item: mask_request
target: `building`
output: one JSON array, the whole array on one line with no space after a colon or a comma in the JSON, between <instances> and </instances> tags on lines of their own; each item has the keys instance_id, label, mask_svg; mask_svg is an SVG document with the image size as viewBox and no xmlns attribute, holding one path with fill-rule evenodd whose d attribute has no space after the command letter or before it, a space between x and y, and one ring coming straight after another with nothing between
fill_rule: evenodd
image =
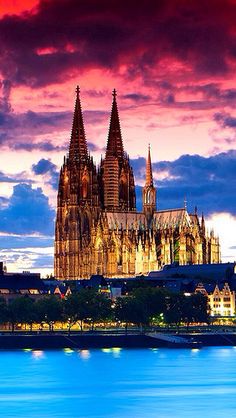
<instances>
[{"instance_id":1,"label":"building","mask_svg":"<svg viewBox=\"0 0 236 418\"><path fill-rule=\"evenodd\" d=\"M149 147L146 168L146 180L142 195L143 203L143 209L140 213L136 209L136 202L135 185L133 171L123 146L117 102L116 91L114 90L108 137L105 156L97 168L87 148L80 98L79 88L77 88L74 114L68 155L64 159L60 174L58 192L56 225L55 230L55 277L61 280L87 278L94 274L102 274L106 277L127 277L139 274L146 274L153 270L158 270L167 264L176 263L180 265L210 263L219 263L220 259L219 241L212 231L209 236L205 229L205 223L203 215L200 220L197 213L189 214L186 207L159 211L156 207L156 190L153 180L151 158Z\"/></svg>"},{"instance_id":2,"label":"building","mask_svg":"<svg viewBox=\"0 0 236 418\"><path fill-rule=\"evenodd\" d=\"M3 262L0 262L0 297L5 299L7 303L12 300L18 297L23 296L27 296L31 298L36 300L42 297L48 293L47 287L44 283L40 278L40 273L32 273L28 272L18 273L7 273L3 265Z\"/></svg>"},{"instance_id":3,"label":"building","mask_svg":"<svg viewBox=\"0 0 236 418\"><path fill-rule=\"evenodd\" d=\"M222 286L220 286L216 285L213 292L210 294L208 294L208 299L210 315L213 316L226 317L230 317L235 316L235 291L231 290L228 283L226 283Z\"/></svg>"},{"instance_id":4,"label":"building","mask_svg":"<svg viewBox=\"0 0 236 418\"><path fill-rule=\"evenodd\" d=\"M235 263L217 263L215 264L210 264L188 265L178 265L174 264L170 265L165 265L162 270L156 271L151 271L148 275L148 279L157 279L161 280L174 279L189 279L194 280L198 282L201 281L208 282L212 281L215 282L224 280L226 282L235 282L236 277L235 273L236 265Z\"/></svg>"}]
</instances>

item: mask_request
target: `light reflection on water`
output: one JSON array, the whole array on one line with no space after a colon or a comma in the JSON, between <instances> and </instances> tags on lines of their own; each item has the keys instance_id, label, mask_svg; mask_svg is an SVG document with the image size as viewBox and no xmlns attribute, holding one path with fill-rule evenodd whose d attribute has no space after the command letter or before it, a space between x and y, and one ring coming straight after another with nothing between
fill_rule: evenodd
<instances>
[{"instance_id":1,"label":"light reflection on water","mask_svg":"<svg viewBox=\"0 0 236 418\"><path fill-rule=\"evenodd\" d=\"M159 349L127 350L115 347L111 349L93 350L74 350L68 349L55 351L29 350L0 352L0 414L4 417L10 417L39 418L43 417L68 418L167 418L185 418L189 417L214 418L236 417L235 401L236 395L236 352L234 347L205 348L200 350L176 349Z\"/></svg>"}]
</instances>

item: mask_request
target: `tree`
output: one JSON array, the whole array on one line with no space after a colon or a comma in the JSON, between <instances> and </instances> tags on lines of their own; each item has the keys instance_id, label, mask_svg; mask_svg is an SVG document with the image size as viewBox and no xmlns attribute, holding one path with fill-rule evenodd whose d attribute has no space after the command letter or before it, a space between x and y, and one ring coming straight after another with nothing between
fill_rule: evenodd
<instances>
[{"instance_id":1,"label":"tree","mask_svg":"<svg viewBox=\"0 0 236 418\"><path fill-rule=\"evenodd\" d=\"M60 321L62 318L62 304L61 300L57 297L53 295L49 295L51 296L46 296L36 302L36 306L38 319L39 322L44 322L48 324L50 332L51 331L53 331L54 324L56 321Z\"/></svg>"},{"instance_id":2,"label":"tree","mask_svg":"<svg viewBox=\"0 0 236 418\"><path fill-rule=\"evenodd\" d=\"M149 318L147 314L147 310L145 309L143 304L141 304L139 300L133 296L125 296L127 297L117 298L115 306L115 315L116 319L122 322L125 322L125 328L127 333L128 323L133 323L140 326L141 329L142 325L149 323L148 322Z\"/></svg>"},{"instance_id":3,"label":"tree","mask_svg":"<svg viewBox=\"0 0 236 418\"><path fill-rule=\"evenodd\" d=\"M167 294L165 290L157 288L149 288L140 289L142 288L137 289L132 293L143 312L142 316L145 317L145 322L149 324L153 319L163 313L165 310L166 305L165 298Z\"/></svg>"},{"instance_id":4,"label":"tree","mask_svg":"<svg viewBox=\"0 0 236 418\"><path fill-rule=\"evenodd\" d=\"M105 321L110 317L112 316L111 301L110 299L99 293L94 293L94 294L90 300L89 305L89 313L92 325L92 330L94 327L94 323L98 321Z\"/></svg>"},{"instance_id":5,"label":"tree","mask_svg":"<svg viewBox=\"0 0 236 418\"><path fill-rule=\"evenodd\" d=\"M179 328L182 317L182 311L183 295L180 294L170 293L169 294L166 298L166 308L164 314L165 322L168 324L176 324L178 328Z\"/></svg>"},{"instance_id":6,"label":"tree","mask_svg":"<svg viewBox=\"0 0 236 418\"><path fill-rule=\"evenodd\" d=\"M64 301L63 299L63 317L68 323L68 333L70 333L71 329L71 327L79 321L84 320L86 315L85 313L86 309L83 308L81 304L81 298L78 293L76 294L72 294L68 296ZM84 313L81 311L84 310Z\"/></svg>"},{"instance_id":7,"label":"tree","mask_svg":"<svg viewBox=\"0 0 236 418\"><path fill-rule=\"evenodd\" d=\"M170 294L167 299L167 308L165 314L165 319L167 323L171 324L175 324L179 327L181 322L187 323L187 328L191 322L208 322L209 318L207 310L207 298L200 294L195 294L188 296L178 293L180 294Z\"/></svg>"},{"instance_id":8,"label":"tree","mask_svg":"<svg viewBox=\"0 0 236 418\"><path fill-rule=\"evenodd\" d=\"M8 322L8 310L6 302L4 298L2 297L0 297L0 323L3 324L7 322Z\"/></svg>"},{"instance_id":9,"label":"tree","mask_svg":"<svg viewBox=\"0 0 236 418\"><path fill-rule=\"evenodd\" d=\"M12 330L14 333L15 325L19 323L25 324L28 323L33 323L35 318L34 315L34 310L33 308L34 302L30 297L26 296L22 296L14 299L10 301L8 306L7 309L8 319L11 324Z\"/></svg>"}]
</instances>

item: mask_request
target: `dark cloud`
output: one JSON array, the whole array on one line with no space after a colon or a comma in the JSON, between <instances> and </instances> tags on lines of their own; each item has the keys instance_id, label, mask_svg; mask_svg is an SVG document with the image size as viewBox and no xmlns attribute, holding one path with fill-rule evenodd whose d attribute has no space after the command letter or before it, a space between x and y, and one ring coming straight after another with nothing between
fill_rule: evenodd
<instances>
[{"instance_id":1,"label":"dark cloud","mask_svg":"<svg viewBox=\"0 0 236 418\"><path fill-rule=\"evenodd\" d=\"M13 193L8 202L8 206L0 210L0 232L20 234L40 233L46 235L53 235L54 231L53 232L54 216L55 214L53 209L49 206L48 199L43 193L41 188L33 189L31 185L21 183L13 187Z\"/></svg>"},{"instance_id":2,"label":"dark cloud","mask_svg":"<svg viewBox=\"0 0 236 418\"><path fill-rule=\"evenodd\" d=\"M36 151L36 150L48 152L55 151L64 151L68 148L67 144L65 145L60 146L52 144L50 141L34 142L30 142L32 138L28 137L23 139L25 140L20 140L16 143L12 143L8 137L8 142L4 142L3 146L4 145L8 145L12 150L22 150L31 152L32 151Z\"/></svg>"},{"instance_id":3,"label":"dark cloud","mask_svg":"<svg viewBox=\"0 0 236 418\"><path fill-rule=\"evenodd\" d=\"M236 188L236 180L235 176L236 168L236 151L231 150L211 157L204 157L197 155L184 155L174 161L163 161L153 164L154 175L160 173L167 173L165 178L156 182L158 201L158 207L162 209L178 207L183 207L184 198L186 197L189 209L193 210L195 206L198 206L200 211L204 211L205 214L210 214L214 212L229 212L236 216L236 209L234 191ZM145 166L144 159L139 158L131 161L136 177L136 184L144 180L145 172ZM139 189L136 190L139 191L138 197L139 207L141 202L141 195Z\"/></svg>"},{"instance_id":4,"label":"dark cloud","mask_svg":"<svg viewBox=\"0 0 236 418\"><path fill-rule=\"evenodd\" d=\"M90 68L102 68L115 71L122 65L128 65L126 77L142 76L148 78L149 70L153 70L162 58L171 58L184 63L191 63L192 68L197 74L221 75L229 71L230 62L236 59L235 35L234 28L236 16L235 3L229 0L210 0L206 2L184 0L180 2L176 0L153 0L147 1L103 0L98 2L94 0L81 1L73 0L41 1L36 12L20 15L4 16L0 22L0 49L1 57L0 70L6 80L10 80L14 84L23 84L35 87L66 81L76 70L80 73Z\"/></svg>"},{"instance_id":5,"label":"dark cloud","mask_svg":"<svg viewBox=\"0 0 236 418\"><path fill-rule=\"evenodd\" d=\"M223 128L227 128L227 127L231 128L235 128L236 126L236 117L232 117L229 113L221 112L219 112L214 115L214 120L220 124Z\"/></svg>"},{"instance_id":6,"label":"dark cloud","mask_svg":"<svg viewBox=\"0 0 236 418\"><path fill-rule=\"evenodd\" d=\"M87 143L89 151L94 152L101 152L101 153L105 152L105 147L101 147L96 144L92 142L88 141Z\"/></svg>"},{"instance_id":7,"label":"dark cloud","mask_svg":"<svg viewBox=\"0 0 236 418\"><path fill-rule=\"evenodd\" d=\"M25 133L26 131L34 132L34 135L47 133L52 132L57 128L61 128L64 126L68 126L71 121L72 116L72 112L39 112L37 113L30 110L25 113L8 113L0 112L0 124L3 130L4 128L9 130L16 129L23 129Z\"/></svg>"},{"instance_id":8,"label":"dark cloud","mask_svg":"<svg viewBox=\"0 0 236 418\"><path fill-rule=\"evenodd\" d=\"M57 168L55 164L51 162L51 160L42 159L38 161L38 163L33 165L32 168L33 172L37 175L41 175L49 172L50 174L55 172L56 170L57 172Z\"/></svg>"},{"instance_id":9,"label":"dark cloud","mask_svg":"<svg viewBox=\"0 0 236 418\"><path fill-rule=\"evenodd\" d=\"M122 96L124 99L128 99L138 103L141 102L149 101L150 100L150 96L149 95L145 95L136 93L129 93L131 94L127 94Z\"/></svg>"},{"instance_id":10,"label":"dark cloud","mask_svg":"<svg viewBox=\"0 0 236 418\"><path fill-rule=\"evenodd\" d=\"M84 120L85 124L85 128L86 130L86 125L93 124L99 124L104 122L108 120L109 115L109 111L103 111L97 110L89 111L85 110L83 113ZM99 105L99 100L98 103Z\"/></svg>"},{"instance_id":11,"label":"dark cloud","mask_svg":"<svg viewBox=\"0 0 236 418\"><path fill-rule=\"evenodd\" d=\"M42 135L48 135L54 132L62 131L69 132L72 124L73 112L39 112L37 113L30 110L29 112L16 114L13 112L0 112L0 127L2 132L0 134L0 145L16 150L20 150L31 151L36 150L48 152L55 151L66 151L69 143L69 137L60 145L53 144L50 140L36 140ZM99 124L108 120L109 112L95 110L93 111L85 111L84 114L85 126ZM91 143L92 150L100 150L95 144Z\"/></svg>"},{"instance_id":12,"label":"dark cloud","mask_svg":"<svg viewBox=\"0 0 236 418\"><path fill-rule=\"evenodd\" d=\"M49 160L42 158L44 159L39 160L37 164L33 164L32 169L33 173L37 175L48 175L50 179L46 182L49 183L56 191L58 187L58 180L59 174L57 166Z\"/></svg>"},{"instance_id":13,"label":"dark cloud","mask_svg":"<svg viewBox=\"0 0 236 418\"><path fill-rule=\"evenodd\" d=\"M13 175L4 173L5 172L0 171L0 183L13 183L26 182L29 184L34 183L34 181L28 178L28 173L24 172L18 173Z\"/></svg>"},{"instance_id":14,"label":"dark cloud","mask_svg":"<svg viewBox=\"0 0 236 418\"><path fill-rule=\"evenodd\" d=\"M8 80L0 80L0 112L7 113L11 111L10 98L11 86L11 82ZM0 117L0 126L1 124L1 115Z\"/></svg>"},{"instance_id":15,"label":"dark cloud","mask_svg":"<svg viewBox=\"0 0 236 418\"><path fill-rule=\"evenodd\" d=\"M44 136L60 130L68 130L71 123L72 116L72 112L40 112L36 113L31 110L25 113L3 112L0 111L0 127L1 131L0 138L0 146L7 147L13 150L20 150L31 151L36 150L48 152L55 151L65 151L67 145L63 144L59 145L54 144L48 139L40 140L36 137Z\"/></svg>"}]
</instances>

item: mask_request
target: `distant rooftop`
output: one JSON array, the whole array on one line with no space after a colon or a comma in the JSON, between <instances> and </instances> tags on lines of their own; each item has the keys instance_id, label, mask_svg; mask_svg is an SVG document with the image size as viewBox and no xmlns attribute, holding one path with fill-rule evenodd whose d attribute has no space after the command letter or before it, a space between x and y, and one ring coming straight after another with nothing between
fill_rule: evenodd
<instances>
[{"instance_id":1,"label":"distant rooftop","mask_svg":"<svg viewBox=\"0 0 236 418\"><path fill-rule=\"evenodd\" d=\"M168 265L164 266L162 270L158 271L153 271L149 273L148 278L152 279L153 278L174 278L180 277L185 278L204 278L208 279L221 280L225 278L229 278L234 275L235 267L235 263L221 263L217 264L209 264L181 265L181 266L173 264L174 265Z\"/></svg>"}]
</instances>

